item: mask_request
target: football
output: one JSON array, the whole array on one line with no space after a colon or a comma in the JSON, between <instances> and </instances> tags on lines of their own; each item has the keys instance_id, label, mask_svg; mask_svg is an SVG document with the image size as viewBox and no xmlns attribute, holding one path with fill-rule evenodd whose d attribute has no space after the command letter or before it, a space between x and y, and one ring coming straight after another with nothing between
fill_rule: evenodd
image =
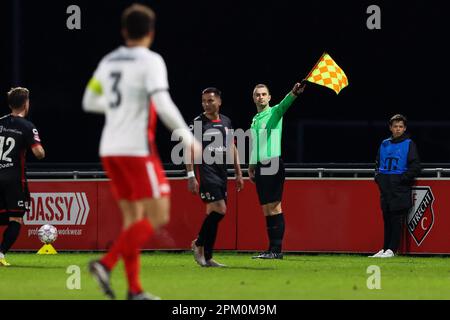
<instances>
[{"instance_id":1,"label":"football","mask_svg":"<svg viewBox=\"0 0 450 320\"><path fill-rule=\"evenodd\" d=\"M48 244L52 243L56 240L58 235L57 232L57 228L52 225L46 224L42 226L41 226L39 230L38 231L38 236L41 242L45 243L43 244Z\"/></svg>"}]
</instances>

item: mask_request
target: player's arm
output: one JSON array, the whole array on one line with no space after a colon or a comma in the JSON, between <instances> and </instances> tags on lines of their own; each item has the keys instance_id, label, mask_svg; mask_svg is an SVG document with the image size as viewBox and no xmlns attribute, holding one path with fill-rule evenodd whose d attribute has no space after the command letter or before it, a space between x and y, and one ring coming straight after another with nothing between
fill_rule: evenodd
<instances>
[{"instance_id":1,"label":"player's arm","mask_svg":"<svg viewBox=\"0 0 450 320\"><path fill-rule=\"evenodd\" d=\"M242 190L244 186L243 176L242 175L242 171L240 165L238 150L235 144L233 143L234 168L235 170L236 185L237 189L238 192Z\"/></svg>"},{"instance_id":2,"label":"player's arm","mask_svg":"<svg viewBox=\"0 0 450 320\"><path fill-rule=\"evenodd\" d=\"M252 182L255 182L255 171L257 159L257 144L256 146L257 136L256 138L257 133L256 130L251 128L251 146L249 162L248 173L249 177Z\"/></svg>"},{"instance_id":3,"label":"player's arm","mask_svg":"<svg viewBox=\"0 0 450 320\"><path fill-rule=\"evenodd\" d=\"M191 163L187 163L186 166L187 173L188 187L189 192L196 195L199 193L199 185L194 173L194 165Z\"/></svg>"},{"instance_id":4,"label":"player's arm","mask_svg":"<svg viewBox=\"0 0 450 320\"><path fill-rule=\"evenodd\" d=\"M158 55L153 55L148 58L146 71L145 84L148 94L162 123L172 132L172 139L178 140L182 139L182 144L184 145L185 163L192 163L192 158L191 153L195 159L199 159L202 154L202 148L201 143L196 140L190 131L179 110L172 100L168 91L169 85L168 86L167 70L163 59Z\"/></svg>"},{"instance_id":5,"label":"player's arm","mask_svg":"<svg viewBox=\"0 0 450 320\"><path fill-rule=\"evenodd\" d=\"M104 114L108 106L106 98L103 94L103 89L101 84L99 80L93 76L90 80L85 90L83 98L83 110L87 112L98 113Z\"/></svg>"},{"instance_id":6,"label":"player's arm","mask_svg":"<svg viewBox=\"0 0 450 320\"><path fill-rule=\"evenodd\" d=\"M194 151L191 145L191 151L189 155L187 155L191 158L185 163L187 175L188 185L188 189L191 193L195 195L199 193L199 185L197 180L195 176L194 165ZM194 128L193 124L191 127Z\"/></svg>"},{"instance_id":7,"label":"player's arm","mask_svg":"<svg viewBox=\"0 0 450 320\"><path fill-rule=\"evenodd\" d=\"M248 173L249 177L252 182L255 182L255 173L256 165L252 164L250 164L248 168Z\"/></svg>"},{"instance_id":8,"label":"player's arm","mask_svg":"<svg viewBox=\"0 0 450 320\"><path fill-rule=\"evenodd\" d=\"M190 131L179 110L172 100L167 90L162 90L154 93L152 96L152 100L159 117L165 126L172 131L172 138L176 141L181 139L184 146L185 154L185 164L190 164L194 163L193 159L201 159L202 155L202 146L200 142L198 142Z\"/></svg>"},{"instance_id":9,"label":"player's arm","mask_svg":"<svg viewBox=\"0 0 450 320\"><path fill-rule=\"evenodd\" d=\"M25 139L28 146L31 150L35 157L39 160L45 158L45 151L43 147L42 146L40 137L37 128L30 122L26 131L25 132Z\"/></svg>"},{"instance_id":10,"label":"player's arm","mask_svg":"<svg viewBox=\"0 0 450 320\"><path fill-rule=\"evenodd\" d=\"M32 147L31 149L35 157L39 160L41 160L45 158L45 151L41 144L37 144L33 146Z\"/></svg>"},{"instance_id":11,"label":"player's arm","mask_svg":"<svg viewBox=\"0 0 450 320\"><path fill-rule=\"evenodd\" d=\"M147 66L146 87L154 105L157 113L163 123L172 133L172 137L178 140L181 139L188 152L193 148L195 158L201 157L202 151L201 145L194 137L190 131L179 110L172 100L168 90L167 69L161 56L155 56L149 60ZM187 161L192 157L188 157Z\"/></svg>"},{"instance_id":12,"label":"player's arm","mask_svg":"<svg viewBox=\"0 0 450 320\"><path fill-rule=\"evenodd\" d=\"M196 143L197 147L201 147L190 131L179 110L171 99L170 95L167 90L162 90L155 92L152 96L152 100L154 104L159 117L163 123L169 130L173 132L174 137L177 139L181 138L183 143L186 147L190 147Z\"/></svg>"},{"instance_id":13,"label":"player's arm","mask_svg":"<svg viewBox=\"0 0 450 320\"><path fill-rule=\"evenodd\" d=\"M284 114L289 108L295 100L304 90L306 85L306 84L305 80L300 83L296 83L293 88L285 97L279 104L273 107L273 113L277 118L281 118Z\"/></svg>"}]
</instances>

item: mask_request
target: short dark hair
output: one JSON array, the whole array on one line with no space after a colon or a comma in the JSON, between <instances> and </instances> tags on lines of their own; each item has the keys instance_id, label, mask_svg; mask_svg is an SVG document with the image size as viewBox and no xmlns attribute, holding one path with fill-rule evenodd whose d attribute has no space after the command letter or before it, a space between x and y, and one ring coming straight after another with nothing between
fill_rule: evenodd
<instances>
[{"instance_id":1,"label":"short dark hair","mask_svg":"<svg viewBox=\"0 0 450 320\"><path fill-rule=\"evenodd\" d=\"M7 95L8 95L8 103L11 109L21 109L25 104L29 98L29 90L25 88L21 87L17 87L15 88L11 88Z\"/></svg>"},{"instance_id":2,"label":"short dark hair","mask_svg":"<svg viewBox=\"0 0 450 320\"><path fill-rule=\"evenodd\" d=\"M155 25L156 16L153 10L146 6L139 4L134 4L124 10L121 21L122 25L122 29L126 29L129 39L138 39L142 38L150 32L154 31Z\"/></svg>"},{"instance_id":3,"label":"short dark hair","mask_svg":"<svg viewBox=\"0 0 450 320\"><path fill-rule=\"evenodd\" d=\"M209 87L207 88L202 91L202 96L203 94L212 93L221 98L221 94L222 94L220 90L214 87Z\"/></svg>"},{"instance_id":4,"label":"short dark hair","mask_svg":"<svg viewBox=\"0 0 450 320\"><path fill-rule=\"evenodd\" d=\"M269 94L270 94L270 92L268 86L265 84L257 84L254 88L253 92L255 92L256 89L261 88L266 88Z\"/></svg>"},{"instance_id":5,"label":"short dark hair","mask_svg":"<svg viewBox=\"0 0 450 320\"><path fill-rule=\"evenodd\" d=\"M393 122L397 122L402 121L405 126L407 125L407 119L404 115L400 114L395 114L397 115L392 116L389 121L389 125L392 126Z\"/></svg>"}]
</instances>

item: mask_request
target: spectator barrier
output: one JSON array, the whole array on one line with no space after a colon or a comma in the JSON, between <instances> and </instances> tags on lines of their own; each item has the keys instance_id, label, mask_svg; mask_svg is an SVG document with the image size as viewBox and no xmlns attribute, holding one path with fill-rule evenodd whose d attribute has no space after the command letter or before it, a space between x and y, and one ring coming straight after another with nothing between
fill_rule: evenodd
<instances>
[{"instance_id":1,"label":"spectator barrier","mask_svg":"<svg viewBox=\"0 0 450 320\"><path fill-rule=\"evenodd\" d=\"M375 252L381 248L383 239L383 225L377 186L371 178L287 178L283 200L286 223L284 250L304 252L341 252L358 253ZM24 217L24 227L13 249L18 250L37 250L41 245L37 238L37 228L46 223L53 224L58 228L59 236L55 246L57 250L106 250L120 231L121 221L120 213L110 191L108 183L106 179L86 180L33 180L29 182L32 198L30 211ZM407 218L408 223L403 238L401 252L410 253L450 254L450 204L448 200L450 178L423 178L418 181L413 193L414 207ZM264 218L257 200L255 186L247 180L244 190L238 193L231 178L228 183L228 210L225 218L221 223L216 244L217 249L258 251L266 249L267 243ZM145 245L145 249L189 249L191 241L195 238L205 215L204 205L197 196L190 194L187 190L186 180L179 178L171 178L171 222Z\"/></svg>"}]
</instances>

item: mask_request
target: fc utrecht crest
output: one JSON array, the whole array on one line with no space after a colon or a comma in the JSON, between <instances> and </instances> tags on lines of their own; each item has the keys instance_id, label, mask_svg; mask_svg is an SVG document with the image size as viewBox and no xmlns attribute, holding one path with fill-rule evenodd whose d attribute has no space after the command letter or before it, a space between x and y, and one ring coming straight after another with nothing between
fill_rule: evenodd
<instances>
[{"instance_id":1,"label":"fc utrecht crest","mask_svg":"<svg viewBox=\"0 0 450 320\"><path fill-rule=\"evenodd\" d=\"M433 227L434 221L434 213L432 205L434 201L434 197L431 190L431 187L424 187L413 187L412 190L413 202L413 206L407 217L408 229L411 235L415 241L419 247Z\"/></svg>"}]
</instances>

